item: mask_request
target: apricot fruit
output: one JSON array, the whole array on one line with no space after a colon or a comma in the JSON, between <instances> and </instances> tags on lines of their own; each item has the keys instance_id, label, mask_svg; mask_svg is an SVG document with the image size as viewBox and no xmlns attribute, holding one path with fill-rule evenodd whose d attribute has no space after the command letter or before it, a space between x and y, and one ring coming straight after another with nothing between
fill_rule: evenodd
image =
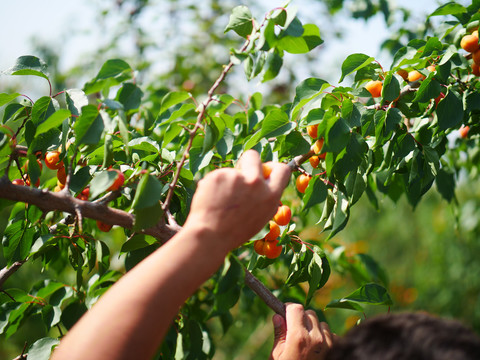
<instances>
[{"instance_id":1,"label":"apricot fruit","mask_svg":"<svg viewBox=\"0 0 480 360\"><path fill-rule=\"evenodd\" d=\"M264 248L265 240L263 239L259 240L256 240L254 243L254 248L255 252L259 255L265 255Z\"/></svg>"},{"instance_id":2,"label":"apricot fruit","mask_svg":"<svg viewBox=\"0 0 480 360\"><path fill-rule=\"evenodd\" d=\"M318 124L314 125L307 126L307 132L310 137L314 139L316 139L318 135Z\"/></svg>"},{"instance_id":3,"label":"apricot fruit","mask_svg":"<svg viewBox=\"0 0 480 360\"><path fill-rule=\"evenodd\" d=\"M108 191L115 191L119 189L124 183L125 178L123 173L120 170L114 169L108 171L114 171L118 174L114 182L107 190Z\"/></svg>"},{"instance_id":4,"label":"apricot fruit","mask_svg":"<svg viewBox=\"0 0 480 360\"><path fill-rule=\"evenodd\" d=\"M65 185L66 183L66 171L64 165L57 170L57 179L60 184Z\"/></svg>"},{"instance_id":5,"label":"apricot fruit","mask_svg":"<svg viewBox=\"0 0 480 360\"><path fill-rule=\"evenodd\" d=\"M50 151L45 154L45 159L44 157L45 164L49 169L53 170L57 170L63 166L63 164L60 160L60 152L56 150L52 151Z\"/></svg>"},{"instance_id":6,"label":"apricot fruit","mask_svg":"<svg viewBox=\"0 0 480 360\"><path fill-rule=\"evenodd\" d=\"M289 206L285 205L281 205L280 207L279 205L277 212L274 216L273 220L279 225L281 226L285 226L290 222L291 216L291 210Z\"/></svg>"},{"instance_id":7,"label":"apricot fruit","mask_svg":"<svg viewBox=\"0 0 480 360\"><path fill-rule=\"evenodd\" d=\"M265 241L272 241L277 240L281 233L279 225L273 221L269 221L269 229L270 227L269 233L267 233L265 237Z\"/></svg>"},{"instance_id":8,"label":"apricot fruit","mask_svg":"<svg viewBox=\"0 0 480 360\"><path fill-rule=\"evenodd\" d=\"M468 137L468 133L470 128L469 126L465 126L463 124L459 130L459 134L461 138L466 139Z\"/></svg>"},{"instance_id":9,"label":"apricot fruit","mask_svg":"<svg viewBox=\"0 0 480 360\"><path fill-rule=\"evenodd\" d=\"M472 53L478 50L479 48L479 44L478 31L476 36L473 34L463 36L461 40L460 45L465 51Z\"/></svg>"},{"instance_id":10,"label":"apricot fruit","mask_svg":"<svg viewBox=\"0 0 480 360\"><path fill-rule=\"evenodd\" d=\"M383 87L383 83L379 80L375 80L377 81L372 81L368 82L365 86L366 90L371 94L373 98L376 98L381 96L382 89Z\"/></svg>"},{"instance_id":11,"label":"apricot fruit","mask_svg":"<svg viewBox=\"0 0 480 360\"><path fill-rule=\"evenodd\" d=\"M416 70L413 70L408 73L408 81L410 82L414 82L416 81L425 79L425 77L423 74Z\"/></svg>"},{"instance_id":12,"label":"apricot fruit","mask_svg":"<svg viewBox=\"0 0 480 360\"><path fill-rule=\"evenodd\" d=\"M475 64L480 65L480 49L476 51L472 54L472 58Z\"/></svg>"},{"instance_id":13,"label":"apricot fruit","mask_svg":"<svg viewBox=\"0 0 480 360\"><path fill-rule=\"evenodd\" d=\"M318 156L314 155L316 156L311 156L309 159L309 161L312 167L315 168L319 165L320 160L319 156Z\"/></svg>"},{"instance_id":14,"label":"apricot fruit","mask_svg":"<svg viewBox=\"0 0 480 360\"><path fill-rule=\"evenodd\" d=\"M84 201L88 201L89 195L89 187L85 187L87 188L83 189L81 193L77 195L77 198Z\"/></svg>"},{"instance_id":15,"label":"apricot fruit","mask_svg":"<svg viewBox=\"0 0 480 360\"><path fill-rule=\"evenodd\" d=\"M12 184L17 185L24 186L25 184L24 180L22 179L14 179L13 181L12 179Z\"/></svg>"},{"instance_id":16,"label":"apricot fruit","mask_svg":"<svg viewBox=\"0 0 480 360\"><path fill-rule=\"evenodd\" d=\"M321 159L325 159L326 155L326 153L321 154L322 148L323 148L324 140L322 137L321 139L317 140L314 145L314 149L313 149L315 154L318 154L318 157Z\"/></svg>"},{"instance_id":17,"label":"apricot fruit","mask_svg":"<svg viewBox=\"0 0 480 360\"><path fill-rule=\"evenodd\" d=\"M480 76L480 66L478 64L474 63L473 62L471 66L472 70L472 73L476 76Z\"/></svg>"},{"instance_id":18,"label":"apricot fruit","mask_svg":"<svg viewBox=\"0 0 480 360\"><path fill-rule=\"evenodd\" d=\"M96 222L98 229L104 232L109 232L111 230L112 226L112 225L107 224L98 220Z\"/></svg>"},{"instance_id":19,"label":"apricot fruit","mask_svg":"<svg viewBox=\"0 0 480 360\"><path fill-rule=\"evenodd\" d=\"M264 254L267 258L272 259L279 257L282 252L283 248L281 245L278 245L278 240L274 240L276 241L265 241L263 248Z\"/></svg>"},{"instance_id":20,"label":"apricot fruit","mask_svg":"<svg viewBox=\"0 0 480 360\"><path fill-rule=\"evenodd\" d=\"M437 68L433 65L429 65L427 68L427 70L431 71L429 72L434 72L436 69Z\"/></svg>"},{"instance_id":21,"label":"apricot fruit","mask_svg":"<svg viewBox=\"0 0 480 360\"><path fill-rule=\"evenodd\" d=\"M305 191L312 177L308 175L302 174L301 174L297 177L296 182L296 187L299 192L303 194Z\"/></svg>"},{"instance_id":22,"label":"apricot fruit","mask_svg":"<svg viewBox=\"0 0 480 360\"><path fill-rule=\"evenodd\" d=\"M397 74L401 77L406 81L407 81L408 77L408 71L407 71L403 69L399 69L397 72Z\"/></svg>"},{"instance_id":23,"label":"apricot fruit","mask_svg":"<svg viewBox=\"0 0 480 360\"><path fill-rule=\"evenodd\" d=\"M271 165L267 163L263 163L262 166L263 175L264 179L268 179L269 178L272 171L272 167Z\"/></svg>"}]
</instances>

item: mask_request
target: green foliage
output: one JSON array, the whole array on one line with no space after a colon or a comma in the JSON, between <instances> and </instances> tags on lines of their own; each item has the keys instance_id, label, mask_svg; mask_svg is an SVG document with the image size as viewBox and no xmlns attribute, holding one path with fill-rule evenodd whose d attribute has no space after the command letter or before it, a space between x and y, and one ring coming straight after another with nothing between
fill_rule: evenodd
<instances>
[{"instance_id":1,"label":"green foliage","mask_svg":"<svg viewBox=\"0 0 480 360\"><path fill-rule=\"evenodd\" d=\"M25 103L18 92L0 93L0 104L3 108L0 167L6 176L0 187L15 179L29 179L32 187L38 179L43 192L56 192L57 173L36 164L50 150L60 149L68 184L60 197L67 197L77 206L68 217L59 209L45 214L32 204L41 203L41 191L17 202L1 201L0 209L5 216L2 244L3 258L7 267L38 262L48 273L28 290L0 286L0 333L7 338L19 333L22 325L32 317L40 317L47 333L29 347L29 352L46 359L58 341L52 328L61 333L71 327L121 275L165 242L158 229L173 218L181 225L186 219L197 180L216 168L233 166L245 150L256 149L265 161L291 162L301 158L300 170L313 176L303 196L288 188L284 200L293 210L295 223L281 228L282 255L274 260L255 254L252 241L228 256L223 267L186 303L162 347L160 358L211 358L215 352L210 322L220 320L223 333L232 326L235 309L254 301L244 283L244 266L262 279L269 278L277 287L276 295L283 301L297 301L327 309L338 308L364 312L369 306L392 306L388 278L376 260L365 254L347 255L343 248L326 243L344 230L363 195L377 209L380 195L397 202L403 197L415 208L434 184L447 202L456 201L455 189L462 173L477 173L479 140L479 81L471 75L469 59L453 39L466 31L477 18L476 9L453 2L439 8L429 16L453 16L445 30L411 40L396 51L391 69L384 68L371 56L360 53L349 55L341 66L341 81L350 84L337 87L320 78L308 78L297 85L289 103L267 103L262 93L244 94L239 100L229 93L215 94L231 67L242 65L248 81L258 77L262 83L273 79L280 73L285 53L304 54L324 43L316 24L302 24L293 6L271 10L258 22L246 6L235 7L224 32L232 30L245 41L239 50L231 50L229 63L218 71L218 79L202 99L186 91L160 91L152 84L137 82L135 67L120 58L106 61L96 75L79 89L60 89ZM36 57L24 55L6 73L39 76L52 84L46 64ZM356 286L324 304L317 297L334 273L350 276ZM93 220L103 220L106 206L117 210L109 222L120 226L110 240L105 239ZM379 10L390 19L389 3L366 1L367 9L353 13L366 19ZM324 139L322 152L327 154L314 169L305 156L319 139ZM363 86L368 80L382 80L382 96L374 100ZM397 74L397 70L420 70L426 78L409 83ZM302 238L309 222L317 224L315 238L323 240L310 244ZM109 192L118 174L109 168L121 170L127 179L119 191ZM470 126L468 140L457 136L460 126ZM317 138L310 138L305 128L318 125ZM329 2L329 9L334 13L344 2ZM118 254L125 254L122 266L112 264ZM73 197L81 198L87 188L89 193L82 203ZM434 72L424 69L435 64Z\"/></svg>"}]
</instances>

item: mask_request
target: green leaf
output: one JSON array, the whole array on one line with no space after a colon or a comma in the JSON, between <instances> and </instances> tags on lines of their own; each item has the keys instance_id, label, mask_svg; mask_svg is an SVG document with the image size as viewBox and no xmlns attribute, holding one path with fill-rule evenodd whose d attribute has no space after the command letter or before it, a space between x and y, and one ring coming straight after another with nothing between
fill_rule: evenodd
<instances>
[{"instance_id":1,"label":"green leaf","mask_svg":"<svg viewBox=\"0 0 480 360\"><path fill-rule=\"evenodd\" d=\"M431 76L429 76L424 80L422 81L420 86L416 93L416 95L413 101L417 101L421 103L425 103L436 97L440 95L442 87L441 87L440 83Z\"/></svg>"},{"instance_id":2,"label":"green leaf","mask_svg":"<svg viewBox=\"0 0 480 360\"><path fill-rule=\"evenodd\" d=\"M137 187L134 199L132 203L132 209L142 209L151 207L159 203L162 193L163 186L161 182L155 177L147 173L143 175Z\"/></svg>"},{"instance_id":3,"label":"green leaf","mask_svg":"<svg viewBox=\"0 0 480 360\"><path fill-rule=\"evenodd\" d=\"M328 236L327 240L331 239L335 235L345 227L349 217L350 209L350 205L346 196L341 191L337 191L337 196L333 212L332 213L332 226L330 234Z\"/></svg>"},{"instance_id":4,"label":"green leaf","mask_svg":"<svg viewBox=\"0 0 480 360\"><path fill-rule=\"evenodd\" d=\"M87 105L82 108L82 113L79 117L75 123L74 129L76 137L76 144L88 144L96 145L100 141L102 133L104 129L104 124L101 116L96 106L92 105Z\"/></svg>"},{"instance_id":5,"label":"green leaf","mask_svg":"<svg viewBox=\"0 0 480 360\"><path fill-rule=\"evenodd\" d=\"M16 64L11 68L9 69L8 73L11 75L31 75L41 77L48 80L47 71L47 66L45 62L38 58L34 56L21 56L16 60Z\"/></svg>"},{"instance_id":6,"label":"green leaf","mask_svg":"<svg viewBox=\"0 0 480 360\"><path fill-rule=\"evenodd\" d=\"M455 92L449 90L446 96L443 100L439 102L437 107L436 114L438 120L439 130L444 130L455 127L462 121L464 112L463 105L461 100Z\"/></svg>"},{"instance_id":7,"label":"green leaf","mask_svg":"<svg viewBox=\"0 0 480 360\"><path fill-rule=\"evenodd\" d=\"M303 204L302 211L303 211L326 200L327 196L327 187L322 179L321 180L318 176L314 176L310 181L305 191L303 198Z\"/></svg>"},{"instance_id":8,"label":"green leaf","mask_svg":"<svg viewBox=\"0 0 480 360\"><path fill-rule=\"evenodd\" d=\"M55 108L53 104L53 99L48 96L44 96L37 100L34 105L32 109L32 120L35 125L38 126L42 123L55 112Z\"/></svg>"},{"instance_id":9,"label":"green leaf","mask_svg":"<svg viewBox=\"0 0 480 360\"><path fill-rule=\"evenodd\" d=\"M343 81L345 77L354 72L357 71L371 63L375 59L364 54L358 53L354 53L356 54L349 55L343 63L342 66L342 74L339 82Z\"/></svg>"},{"instance_id":10,"label":"green leaf","mask_svg":"<svg viewBox=\"0 0 480 360\"><path fill-rule=\"evenodd\" d=\"M16 93L9 94L5 93L0 93L0 106L2 106L12 101L22 94Z\"/></svg>"},{"instance_id":11,"label":"green leaf","mask_svg":"<svg viewBox=\"0 0 480 360\"><path fill-rule=\"evenodd\" d=\"M190 98L190 94L188 92L182 91L180 92L170 92L165 95L162 100L159 115L163 114L166 110L173 106L178 104Z\"/></svg>"},{"instance_id":12,"label":"green leaf","mask_svg":"<svg viewBox=\"0 0 480 360\"><path fill-rule=\"evenodd\" d=\"M308 78L300 83L296 88L295 98L292 104L290 116L291 120L296 120L297 116L300 112L301 108L311 100L316 97L330 85L324 80L316 78Z\"/></svg>"},{"instance_id":13,"label":"green leaf","mask_svg":"<svg viewBox=\"0 0 480 360\"><path fill-rule=\"evenodd\" d=\"M389 102L393 101L397 99L400 93L400 85L396 77L392 74L388 74L385 79L382 90L382 96L384 101L388 101Z\"/></svg>"},{"instance_id":14,"label":"green leaf","mask_svg":"<svg viewBox=\"0 0 480 360\"><path fill-rule=\"evenodd\" d=\"M449 203L454 198L455 182L454 174L444 169L440 169L437 174L436 179L435 177L437 189L444 199L446 199Z\"/></svg>"},{"instance_id":15,"label":"green leaf","mask_svg":"<svg viewBox=\"0 0 480 360\"><path fill-rule=\"evenodd\" d=\"M361 303L373 305L392 305L393 303L387 291L383 286L374 283L370 283L362 286L349 295L345 297L345 299L356 302Z\"/></svg>"},{"instance_id":16,"label":"green leaf","mask_svg":"<svg viewBox=\"0 0 480 360\"><path fill-rule=\"evenodd\" d=\"M214 147L218 140L219 132L218 128L216 126L214 121L211 121L210 124L206 124L205 129L205 135L203 143L202 154L204 155Z\"/></svg>"},{"instance_id":17,"label":"green leaf","mask_svg":"<svg viewBox=\"0 0 480 360\"><path fill-rule=\"evenodd\" d=\"M232 14L230 16L229 22L227 26L224 31L225 32L232 30L236 32L241 37L245 38L252 33L253 27L253 23L254 19L248 7L244 6L237 6L232 10Z\"/></svg>"},{"instance_id":18,"label":"green leaf","mask_svg":"<svg viewBox=\"0 0 480 360\"><path fill-rule=\"evenodd\" d=\"M353 310L362 312L364 311L363 307L359 304L353 301L351 301L344 299L340 299L338 300L334 300L327 304L325 308L327 309L330 308L338 308L342 309Z\"/></svg>"},{"instance_id":19,"label":"green leaf","mask_svg":"<svg viewBox=\"0 0 480 360\"><path fill-rule=\"evenodd\" d=\"M292 157L303 154L307 153L310 149L310 145L304 138L299 131L292 131L285 137L285 141L282 145L282 152Z\"/></svg>"},{"instance_id":20,"label":"green leaf","mask_svg":"<svg viewBox=\"0 0 480 360\"><path fill-rule=\"evenodd\" d=\"M122 104L125 111L133 110L137 110L140 106L142 97L144 95L142 91L136 84L130 83L124 83L118 93L116 99Z\"/></svg>"},{"instance_id":21,"label":"green leaf","mask_svg":"<svg viewBox=\"0 0 480 360\"><path fill-rule=\"evenodd\" d=\"M78 116L81 114L81 110L84 106L88 105L88 99L84 92L82 90L78 89L70 89L65 91L65 95L66 101L67 106L72 115Z\"/></svg>"},{"instance_id":22,"label":"green leaf","mask_svg":"<svg viewBox=\"0 0 480 360\"><path fill-rule=\"evenodd\" d=\"M81 317L88 310L84 302L79 301L81 300L77 300L73 302L66 306L61 315L61 320L64 326L69 330Z\"/></svg>"},{"instance_id":23,"label":"green leaf","mask_svg":"<svg viewBox=\"0 0 480 360\"><path fill-rule=\"evenodd\" d=\"M306 299L306 304L308 305L313 297L316 291L324 285L328 279L330 273L330 269L327 258L318 253L317 247L316 250L308 267L308 273L310 277L308 281L309 283L309 288ZM325 266L324 261L328 265Z\"/></svg>"},{"instance_id":24,"label":"green leaf","mask_svg":"<svg viewBox=\"0 0 480 360\"><path fill-rule=\"evenodd\" d=\"M300 34L290 35L284 36L279 38L277 47L280 49L293 54L300 54L307 53L323 43L323 40L321 39L319 30L317 26L313 24L307 24L303 26L303 30Z\"/></svg>"},{"instance_id":25,"label":"green leaf","mask_svg":"<svg viewBox=\"0 0 480 360\"><path fill-rule=\"evenodd\" d=\"M277 51L273 51L275 52L269 52L266 59L263 73L261 81L266 82L275 78L279 73L283 64L283 60L282 56L279 55Z\"/></svg>"},{"instance_id":26,"label":"green leaf","mask_svg":"<svg viewBox=\"0 0 480 360\"><path fill-rule=\"evenodd\" d=\"M141 234L136 234L136 235L122 245L122 247L120 251L121 254L124 253L133 251L139 249L144 248L153 244L157 243L157 240L153 237Z\"/></svg>"},{"instance_id":27,"label":"green leaf","mask_svg":"<svg viewBox=\"0 0 480 360\"><path fill-rule=\"evenodd\" d=\"M263 138L274 137L282 135L287 134L293 129L295 128L295 124L293 122L289 122L287 114L283 111L279 109L275 109L270 111L262 122L262 128L249 139L246 142L244 146L245 151L253 147Z\"/></svg>"},{"instance_id":28,"label":"green leaf","mask_svg":"<svg viewBox=\"0 0 480 360\"><path fill-rule=\"evenodd\" d=\"M69 118L71 116L71 112L69 110L63 109L59 109L51 115L43 122L37 127L36 131L36 135L38 135L48 131L49 130L57 127L61 124L62 124L64 120Z\"/></svg>"},{"instance_id":29,"label":"green leaf","mask_svg":"<svg viewBox=\"0 0 480 360\"><path fill-rule=\"evenodd\" d=\"M335 119L335 118L328 119L327 130L323 147L321 152L331 152L338 153L342 151L347 145L349 141L350 137L350 129L344 119L342 118Z\"/></svg>"},{"instance_id":30,"label":"green leaf","mask_svg":"<svg viewBox=\"0 0 480 360\"><path fill-rule=\"evenodd\" d=\"M95 199L99 195L107 190L111 186L114 184L115 180L118 176L118 173L115 171L103 171L96 174L93 178L90 184L90 198Z\"/></svg>"},{"instance_id":31,"label":"green leaf","mask_svg":"<svg viewBox=\"0 0 480 360\"><path fill-rule=\"evenodd\" d=\"M454 2L450 2L448 3L443 5L438 8L432 13L428 16L431 17L435 16L456 15L466 13L467 13L467 9L463 6L460 4Z\"/></svg>"},{"instance_id":32,"label":"green leaf","mask_svg":"<svg viewBox=\"0 0 480 360\"><path fill-rule=\"evenodd\" d=\"M161 204L158 202L151 206L139 208L134 209L135 220L133 230L138 231L157 225L163 217L163 210Z\"/></svg>"},{"instance_id":33,"label":"green leaf","mask_svg":"<svg viewBox=\"0 0 480 360\"><path fill-rule=\"evenodd\" d=\"M102 80L112 78L116 78L133 71L129 65L124 60L118 59L110 59L105 62L97 75L95 79L98 80Z\"/></svg>"},{"instance_id":34,"label":"green leaf","mask_svg":"<svg viewBox=\"0 0 480 360\"><path fill-rule=\"evenodd\" d=\"M35 360L49 360L51 356L53 350L55 346L56 346L61 342L57 339L51 338L42 338L34 342L28 351L28 357Z\"/></svg>"}]
</instances>

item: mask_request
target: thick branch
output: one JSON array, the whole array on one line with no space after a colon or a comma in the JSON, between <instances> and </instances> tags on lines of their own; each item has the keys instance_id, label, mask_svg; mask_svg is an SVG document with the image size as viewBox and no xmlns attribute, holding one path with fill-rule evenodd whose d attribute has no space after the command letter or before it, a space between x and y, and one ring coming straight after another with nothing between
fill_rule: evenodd
<instances>
[{"instance_id":1,"label":"thick branch","mask_svg":"<svg viewBox=\"0 0 480 360\"><path fill-rule=\"evenodd\" d=\"M42 190L26 186L14 185L5 176L0 179L0 198L28 203L37 206L44 212L53 211L62 211L74 215L79 211L83 217L101 221L107 224L114 225L118 225L129 229L133 228L135 219L134 215L121 210L109 207L102 203L98 203L81 200L71 196L65 192L54 193L44 189ZM150 235L164 242L170 238L178 231L178 227L160 223L155 226L141 231L145 234Z\"/></svg>"}]
</instances>

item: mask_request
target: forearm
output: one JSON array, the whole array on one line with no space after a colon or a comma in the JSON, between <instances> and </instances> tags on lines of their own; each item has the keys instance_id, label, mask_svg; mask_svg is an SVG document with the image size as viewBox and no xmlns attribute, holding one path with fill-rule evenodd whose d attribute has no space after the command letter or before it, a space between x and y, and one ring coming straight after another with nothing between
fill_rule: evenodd
<instances>
[{"instance_id":1,"label":"forearm","mask_svg":"<svg viewBox=\"0 0 480 360\"><path fill-rule=\"evenodd\" d=\"M198 229L186 228L128 273L103 296L100 300L75 326L62 341L59 347L54 354L53 360L66 359L151 359L181 305L223 262L225 251L214 245L216 239Z\"/></svg>"}]
</instances>

